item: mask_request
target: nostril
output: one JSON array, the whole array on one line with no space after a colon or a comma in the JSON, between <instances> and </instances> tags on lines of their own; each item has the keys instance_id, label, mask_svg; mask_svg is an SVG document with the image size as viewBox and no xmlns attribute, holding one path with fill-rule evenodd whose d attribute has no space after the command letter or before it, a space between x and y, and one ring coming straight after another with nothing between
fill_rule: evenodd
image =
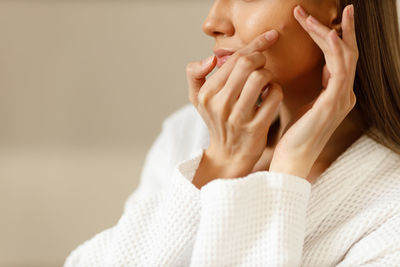
<instances>
[{"instance_id":1,"label":"nostril","mask_svg":"<svg viewBox=\"0 0 400 267\"><path fill-rule=\"evenodd\" d=\"M218 31L213 31L213 35L215 36L219 36L226 37L226 34L224 34Z\"/></svg>"}]
</instances>

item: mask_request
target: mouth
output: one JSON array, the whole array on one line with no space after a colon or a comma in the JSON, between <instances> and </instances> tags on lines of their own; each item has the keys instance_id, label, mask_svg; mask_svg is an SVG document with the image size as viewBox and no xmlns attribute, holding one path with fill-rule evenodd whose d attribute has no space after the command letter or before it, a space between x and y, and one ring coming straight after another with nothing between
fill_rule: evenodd
<instances>
[{"instance_id":1,"label":"mouth","mask_svg":"<svg viewBox=\"0 0 400 267\"><path fill-rule=\"evenodd\" d=\"M215 48L214 53L217 59L217 67L221 67L226 61L234 52L233 50L227 49L216 49Z\"/></svg>"}]
</instances>

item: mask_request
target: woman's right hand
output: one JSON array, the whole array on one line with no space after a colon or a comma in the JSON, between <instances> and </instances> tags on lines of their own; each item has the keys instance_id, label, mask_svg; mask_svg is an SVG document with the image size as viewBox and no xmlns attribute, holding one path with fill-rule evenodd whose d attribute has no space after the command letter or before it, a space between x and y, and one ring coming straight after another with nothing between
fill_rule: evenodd
<instances>
[{"instance_id":1,"label":"woman's right hand","mask_svg":"<svg viewBox=\"0 0 400 267\"><path fill-rule=\"evenodd\" d=\"M271 123L276 114L279 105L283 98L282 90L270 71L264 68L266 58L262 52L274 44L278 38L278 32L272 29L272 38L267 39L264 34L257 37L245 47L235 52L219 69L216 73L206 79L206 75L212 71L216 65L216 58L212 57L202 61L189 63L186 68L187 79L189 90L189 99L202 117L208 128L210 136L210 143L205 152L205 156L214 166L220 170L217 175L221 178L228 178L241 177L249 174L260 157L266 147L268 131ZM263 101L259 107L255 104L261 92ZM269 89L262 92L268 85Z\"/></svg>"}]
</instances>

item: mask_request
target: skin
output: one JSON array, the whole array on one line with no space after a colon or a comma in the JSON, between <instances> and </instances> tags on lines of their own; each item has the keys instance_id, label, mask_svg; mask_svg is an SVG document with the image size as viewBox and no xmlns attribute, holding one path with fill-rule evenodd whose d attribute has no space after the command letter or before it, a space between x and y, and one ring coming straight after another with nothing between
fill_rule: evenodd
<instances>
[{"instance_id":1,"label":"skin","mask_svg":"<svg viewBox=\"0 0 400 267\"><path fill-rule=\"evenodd\" d=\"M253 49L239 55L233 55L218 71L207 85L204 76L215 67L215 60L211 62L210 69L201 69L196 61L188 65L187 70L190 91L189 97L209 126L211 141L192 182L199 188L216 178L228 178L241 177L255 171L266 170L287 173L302 177L313 184L321 173L362 134L359 126L360 116L353 108L356 97L352 94L348 100L349 93L344 88L351 89L358 55L357 46L347 40L350 35L347 21L346 47L334 38L330 39L328 32L332 29L336 32L340 32L343 24L335 23L338 12L334 1L299 0L273 1L216 0L203 24L203 31L216 39L215 48L221 48L240 51L247 47L264 32L275 28L279 37L275 42L257 53ZM205 93L211 90L209 84L224 83L224 89L214 87L214 91L228 91L227 87L234 87L229 74L239 76L245 73L239 66L239 58L253 53L253 71L263 69L262 76L266 77L264 82L273 83L273 88L265 100L269 114L264 117L268 138L271 142L260 150L260 144L241 141L250 150L233 152L234 142L229 149L222 146L223 141L217 141L216 108L214 107L214 120L211 115L213 107L207 107ZM299 3L322 24L317 27L319 36L308 27L305 21L295 17L294 9ZM227 105L223 113L227 122L234 115L234 110ZM342 79L338 80L340 69L352 74L346 81ZM324 94L331 97L316 101L326 87L334 93ZM350 58L349 63L343 64L348 60L338 60L341 54L330 51L344 51L344 57ZM321 125L318 131L306 133L305 128L313 128L314 125ZM326 118L324 123L316 120L316 110L320 118ZM330 59L328 66L324 68L328 54ZM314 102L319 104L308 113ZM340 108L336 107L336 102L341 103ZM279 122L271 125L279 117ZM338 49L339 44L346 48ZM215 106L222 102L214 101ZM252 106L248 99L246 105ZM225 68L226 78L222 73ZM252 133L253 139L258 135ZM273 94L274 90L281 93ZM321 103L330 105L324 107Z\"/></svg>"}]
</instances>

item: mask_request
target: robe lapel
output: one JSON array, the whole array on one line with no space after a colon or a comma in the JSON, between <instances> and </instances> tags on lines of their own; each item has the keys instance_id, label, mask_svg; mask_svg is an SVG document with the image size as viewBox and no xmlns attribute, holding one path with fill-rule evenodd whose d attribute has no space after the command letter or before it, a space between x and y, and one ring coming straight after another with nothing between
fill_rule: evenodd
<instances>
[{"instance_id":1,"label":"robe lapel","mask_svg":"<svg viewBox=\"0 0 400 267\"><path fill-rule=\"evenodd\" d=\"M307 213L305 235L305 244L312 238L311 234L316 230L327 216L330 213L341 204L344 199L351 194L362 183L372 176L390 151L386 149L382 149L382 145L378 143L365 133L346 150L322 173L318 179L312 186ZM368 131L373 134L374 130Z\"/></svg>"}]
</instances>

